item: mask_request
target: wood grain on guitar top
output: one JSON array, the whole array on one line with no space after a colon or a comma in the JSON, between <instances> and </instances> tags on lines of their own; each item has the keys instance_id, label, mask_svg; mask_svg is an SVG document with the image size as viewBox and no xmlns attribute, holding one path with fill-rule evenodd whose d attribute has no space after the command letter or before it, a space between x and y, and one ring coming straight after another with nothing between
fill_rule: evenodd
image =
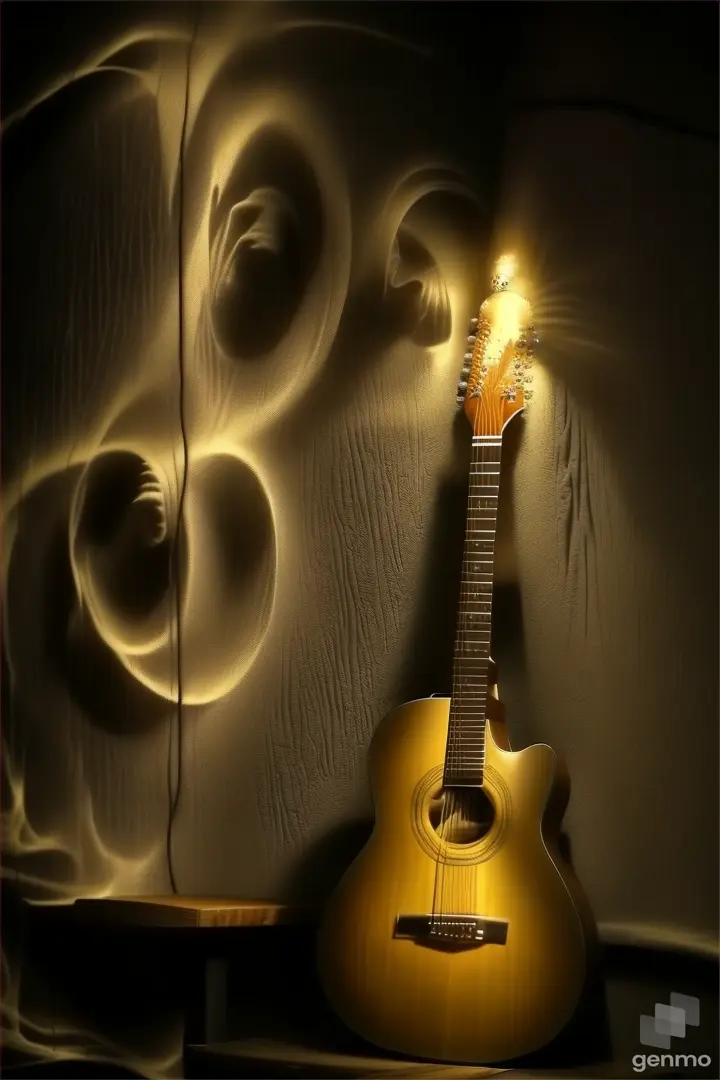
<instances>
[{"instance_id":1,"label":"wood grain on guitar top","mask_svg":"<svg viewBox=\"0 0 720 1080\"><path fill-rule=\"evenodd\" d=\"M502 725L494 738L491 719L486 739L486 793L493 805L493 821L484 838L466 844L447 842L439 860L422 840L438 838L430 819L433 785L421 781L437 774L439 790L448 728L449 698L432 698L411 702L391 712L378 729L372 747L371 768L376 810L375 832L331 899L320 934L319 967L326 993L343 1020L370 1042L391 1050L448 1061L488 1063L509 1060L547 1045L571 1018L584 989L592 926L573 897L577 885L567 873L556 847L559 824L567 799L567 785L553 750L542 744L514 753L502 748ZM397 915L429 913L434 910L471 914L507 921L507 943L452 949L393 936Z\"/></svg>"}]
</instances>

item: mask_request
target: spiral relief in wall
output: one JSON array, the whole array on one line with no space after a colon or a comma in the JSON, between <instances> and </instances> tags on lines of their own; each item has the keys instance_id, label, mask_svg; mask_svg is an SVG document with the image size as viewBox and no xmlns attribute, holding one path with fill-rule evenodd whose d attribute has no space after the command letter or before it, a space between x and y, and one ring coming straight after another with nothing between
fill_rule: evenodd
<instances>
[{"instance_id":1,"label":"spiral relief in wall","mask_svg":"<svg viewBox=\"0 0 720 1080\"><path fill-rule=\"evenodd\" d=\"M268 623L274 593L276 566L275 528L268 493L254 468L237 456L221 452L191 459L183 508L183 527L177 532L178 486L169 461L149 460L133 450L102 451L86 466L75 494L70 519L70 550L73 575L80 605L90 617L97 633L133 677L154 693L168 700L178 699L176 614L178 609L172 570L179 567L182 698L188 704L205 704L220 697L238 683L254 659ZM173 558L173 544L178 545L176 562Z\"/></svg>"}]
</instances>

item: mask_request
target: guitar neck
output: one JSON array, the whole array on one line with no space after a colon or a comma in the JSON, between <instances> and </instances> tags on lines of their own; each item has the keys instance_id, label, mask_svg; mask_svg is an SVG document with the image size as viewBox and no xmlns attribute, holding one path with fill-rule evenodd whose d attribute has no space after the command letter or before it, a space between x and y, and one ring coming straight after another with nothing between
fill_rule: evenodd
<instances>
[{"instance_id":1,"label":"guitar neck","mask_svg":"<svg viewBox=\"0 0 720 1080\"><path fill-rule=\"evenodd\" d=\"M473 437L467 516L453 672L453 684L443 784L447 787L479 787L483 784L486 709L489 683L493 572L502 441L501 435Z\"/></svg>"}]
</instances>

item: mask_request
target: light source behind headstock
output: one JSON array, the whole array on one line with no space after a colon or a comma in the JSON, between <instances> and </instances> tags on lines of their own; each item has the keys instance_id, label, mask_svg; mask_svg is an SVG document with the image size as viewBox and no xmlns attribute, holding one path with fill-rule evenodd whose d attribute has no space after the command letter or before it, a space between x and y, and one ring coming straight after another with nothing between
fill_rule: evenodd
<instances>
[{"instance_id":1,"label":"light source behind headstock","mask_svg":"<svg viewBox=\"0 0 720 1080\"><path fill-rule=\"evenodd\" d=\"M481 306L477 318L472 320L461 380L458 389L458 404L462 405L476 435L500 435L507 422L523 408L532 395L529 385L532 381L531 367L538 339L532 324L532 309L527 299L509 288L515 273L515 263L513 258L505 255L497 262L492 280L492 292Z\"/></svg>"}]
</instances>

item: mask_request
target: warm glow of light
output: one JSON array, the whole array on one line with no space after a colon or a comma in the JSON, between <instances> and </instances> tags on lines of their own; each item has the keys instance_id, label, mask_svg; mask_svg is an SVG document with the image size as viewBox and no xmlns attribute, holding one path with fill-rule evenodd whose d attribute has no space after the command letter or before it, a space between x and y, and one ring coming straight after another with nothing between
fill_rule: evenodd
<instances>
[{"instance_id":1,"label":"warm glow of light","mask_svg":"<svg viewBox=\"0 0 720 1080\"><path fill-rule=\"evenodd\" d=\"M515 344L521 336L524 328L529 325L532 319L532 310L528 301L518 294L510 291L502 291L493 294L484 302L482 310L490 322L491 330L483 357L485 364L489 367L497 366L503 353L509 344Z\"/></svg>"},{"instance_id":2,"label":"warm glow of light","mask_svg":"<svg viewBox=\"0 0 720 1080\"><path fill-rule=\"evenodd\" d=\"M494 270L494 278L505 283L503 287L507 287L513 279L517 270L517 261L514 254L507 253L500 256L496 262Z\"/></svg>"}]
</instances>

